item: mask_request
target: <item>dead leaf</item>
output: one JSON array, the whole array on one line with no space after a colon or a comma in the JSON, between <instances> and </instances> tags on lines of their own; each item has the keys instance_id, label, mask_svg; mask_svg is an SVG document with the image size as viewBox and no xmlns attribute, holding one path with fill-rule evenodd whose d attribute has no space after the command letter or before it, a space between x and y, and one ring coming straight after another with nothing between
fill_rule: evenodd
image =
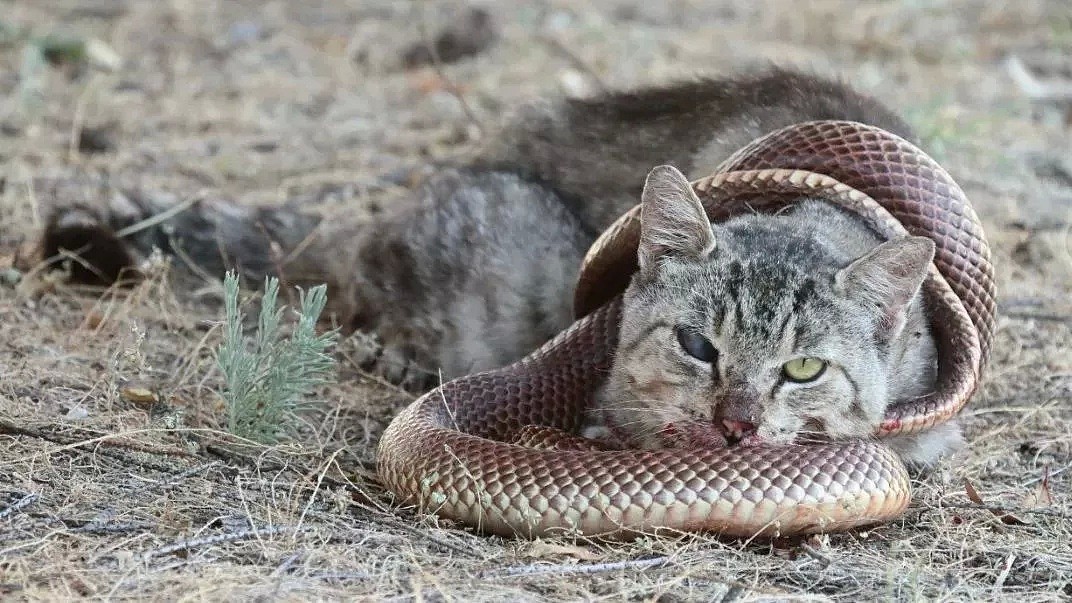
<instances>
[{"instance_id":1,"label":"dead leaf","mask_svg":"<svg viewBox=\"0 0 1072 603\"><path fill-rule=\"evenodd\" d=\"M964 478L965 491L968 498L974 503L979 505L983 505L985 504L982 498L979 494L972 483L966 478Z\"/></svg>"},{"instance_id":2,"label":"dead leaf","mask_svg":"<svg viewBox=\"0 0 1072 603\"><path fill-rule=\"evenodd\" d=\"M120 394L122 398L130 402L140 405L149 405L159 401L159 396L151 387L146 384L135 381L132 381L125 384L120 390Z\"/></svg>"},{"instance_id":3,"label":"dead leaf","mask_svg":"<svg viewBox=\"0 0 1072 603\"><path fill-rule=\"evenodd\" d=\"M1048 507L1053 506L1055 502L1049 488L1049 468L1047 465L1044 469L1043 478L1032 492L1025 496L1023 503L1025 507L1034 509L1035 508Z\"/></svg>"},{"instance_id":4,"label":"dead leaf","mask_svg":"<svg viewBox=\"0 0 1072 603\"><path fill-rule=\"evenodd\" d=\"M540 540L536 540L523 547L521 554L522 557L531 558L545 558L552 557L567 556L584 561L598 561L603 556L592 550L578 545L561 544Z\"/></svg>"},{"instance_id":5,"label":"dead leaf","mask_svg":"<svg viewBox=\"0 0 1072 603\"><path fill-rule=\"evenodd\" d=\"M83 326L88 329L95 330L101 326L105 318L103 314L95 309L88 311L83 321Z\"/></svg>"},{"instance_id":6,"label":"dead leaf","mask_svg":"<svg viewBox=\"0 0 1072 603\"><path fill-rule=\"evenodd\" d=\"M991 509L991 512L998 517L1001 522L1010 525L1031 525L1030 521L1017 516L1012 513L995 509Z\"/></svg>"},{"instance_id":7,"label":"dead leaf","mask_svg":"<svg viewBox=\"0 0 1072 603\"><path fill-rule=\"evenodd\" d=\"M964 481L966 495L972 502L983 507L996 517L1003 523L1010 525L1030 525L1030 522L1002 509L988 506L970 481L965 478Z\"/></svg>"}]
</instances>

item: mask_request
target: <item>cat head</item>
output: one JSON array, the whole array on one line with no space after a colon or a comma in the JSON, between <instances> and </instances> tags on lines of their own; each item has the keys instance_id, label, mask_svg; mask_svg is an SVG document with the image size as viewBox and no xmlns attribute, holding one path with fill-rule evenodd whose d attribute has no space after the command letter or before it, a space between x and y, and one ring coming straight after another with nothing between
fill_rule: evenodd
<instances>
[{"instance_id":1,"label":"cat head","mask_svg":"<svg viewBox=\"0 0 1072 603\"><path fill-rule=\"evenodd\" d=\"M922 311L919 290L935 252L932 240L918 236L883 242L847 213L821 201L807 200L778 215L746 215L712 226L686 178L671 166L659 166L648 175L643 194L639 267L625 295L619 347L603 396L604 419L642 446L723 445L728 441L784 443L806 439L838 439L869 435L891 401L925 393L933 377L933 343Z\"/></svg>"}]
</instances>

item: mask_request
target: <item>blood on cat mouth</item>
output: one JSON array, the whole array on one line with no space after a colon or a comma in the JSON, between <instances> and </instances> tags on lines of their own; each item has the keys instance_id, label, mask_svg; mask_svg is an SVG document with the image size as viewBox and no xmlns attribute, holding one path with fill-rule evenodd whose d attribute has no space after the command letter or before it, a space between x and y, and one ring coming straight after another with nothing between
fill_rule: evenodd
<instances>
[{"instance_id":1,"label":"blood on cat mouth","mask_svg":"<svg viewBox=\"0 0 1072 603\"><path fill-rule=\"evenodd\" d=\"M756 425L752 423L744 421L725 419L721 419L721 425L728 444L732 446L739 444L747 446L756 444L759 440L756 430Z\"/></svg>"},{"instance_id":2,"label":"blood on cat mouth","mask_svg":"<svg viewBox=\"0 0 1072 603\"><path fill-rule=\"evenodd\" d=\"M692 421L677 423L668 423L663 426L659 433L664 442L671 447L700 448L723 448L731 446L754 446L762 443L754 424L748 422L723 419L717 419L710 421Z\"/></svg>"}]
</instances>

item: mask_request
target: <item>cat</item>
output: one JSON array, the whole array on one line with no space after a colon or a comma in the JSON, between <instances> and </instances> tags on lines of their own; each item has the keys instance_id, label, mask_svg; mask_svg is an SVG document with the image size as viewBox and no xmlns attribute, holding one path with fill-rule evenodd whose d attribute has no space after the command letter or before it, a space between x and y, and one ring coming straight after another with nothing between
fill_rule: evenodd
<instances>
[{"instance_id":1,"label":"cat","mask_svg":"<svg viewBox=\"0 0 1072 603\"><path fill-rule=\"evenodd\" d=\"M868 436L882 418L889 403L919 397L934 389L937 353L920 291L936 246L930 238L914 236L884 242L857 218L827 202L805 199L777 215L746 214L712 226L683 173L668 165L651 170L643 190L639 267L625 293L619 341L610 374L586 416L580 433L588 438L643 448L783 444L805 440L841 440ZM891 443L907 462L926 466L960 443L960 428L948 423L922 436L891 438Z\"/></svg>"},{"instance_id":2,"label":"cat","mask_svg":"<svg viewBox=\"0 0 1072 603\"><path fill-rule=\"evenodd\" d=\"M652 189L680 189L680 180L652 167L670 165L695 178L710 174L726 156L760 135L793 123L819 119L844 119L872 124L914 141L908 124L880 102L839 81L772 67L751 74L681 82L579 99L542 100L523 106L478 150L465 160L444 163L412 193L371 218L319 218L292 206L250 208L218 199L201 202L121 240L113 235L127 225L168 208L147 196L117 195L107 207L69 206L52 215L41 242L45 256L77 247L88 264L106 267L105 281L155 247L184 257L212 276L234 267L253 283L275 273L289 285L329 284L329 314L346 330L375 334L375 345L365 346L362 362L414 391L468 373L505 365L525 355L572 323L571 298L582 256L598 234ZM866 237L847 216L835 220L813 204L783 216L742 218L713 230L714 250L709 264L680 269L685 278L703 277L712 306L750 299L767 302L781 319L785 310L774 299L796 287L802 260L809 270L831 270L862 253ZM751 435L786 442L791 434L863 435L863 423L874 422L881 406L919 393L929 382L927 342L930 335L917 322L915 298L903 308L908 326L868 352L854 348L848 357L828 358L824 388L796 387L809 405L825 399L838 418L798 410L792 420L762 421ZM714 393L711 369L700 386L701 365L684 359L665 328L651 331L643 316L654 304L679 309L689 294L653 276L654 262L635 278L623 329L623 351L608 384L606 399L660 399L684 412L678 400L686 389ZM786 280L759 300L746 270L728 279L731 257L767 243L778 244L777 230L794 231L794 219L843 225L844 233L816 227L807 251L762 252L788 263L777 274ZM884 392L838 398L852 372L839 380L837 366L870 358L880 359L867 377L874 384L886 383ZM741 355L771 354L787 332L742 315L743 321L723 321L725 327L760 328L753 341L760 348L736 348ZM929 463L950 447L960 432L954 426L934 443L922 436L900 446L907 459ZM697 315L686 325L689 337L701 336L728 360L734 358L723 339ZM637 410L635 441L641 445L665 445L651 434L650 411ZM806 298L800 310L824 315L825 327L835 331L849 319ZM736 406L771 399L770 382L754 383L748 393ZM729 425L757 425L751 414L721 406ZM665 398L636 390L641 379L661 380ZM916 340L920 346L902 362L882 355ZM710 408L694 411L722 434L721 419ZM638 375L631 362L649 362L652 375ZM656 239L657 225L648 224L649 245ZM661 298L652 287L655 281L666 284ZM677 371L680 391L665 376ZM762 367L783 358L781 348ZM678 217L664 227L689 225ZM689 208L688 202L677 199L672 205ZM734 346L749 339L739 332ZM711 433L707 445L723 436Z\"/></svg>"}]
</instances>

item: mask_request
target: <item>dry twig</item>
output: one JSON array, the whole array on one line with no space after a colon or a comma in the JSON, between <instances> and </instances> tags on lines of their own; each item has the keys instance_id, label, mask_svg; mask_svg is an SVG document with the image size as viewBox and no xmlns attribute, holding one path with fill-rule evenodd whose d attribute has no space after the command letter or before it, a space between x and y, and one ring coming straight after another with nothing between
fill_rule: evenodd
<instances>
[{"instance_id":1,"label":"dry twig","mask_svg":"<svg viewBox=\"0 0 1072 603\"><path fill-rule=\"evenodd\" d=\"M671 562L665 555L653 558L591 564L528 564L480 573L480 578L487 579L506 577L549 575L586 574L593 574L625 570L639 570L663 567Z\"/></svg>"},{"instance_id":2,"label":"dry twig","mask_svg":"<svg viewBox=\"0 0 1072 603\"><path fill-rule=\"evenodd\" d=\"M447 91L458 100L465 115L474 126L481 137L484 135L484 127L458 87L446 73L440 56L428 28L426 16L423 12L419 24L421 38L426 45L430 54L433 69L438 77L445 83Z\"/></svg>"},{"instance_id":3,"label":"dry twig","mask_svg":"<svg viewBox=\"0 0 1072 603\"><path fill-rule=\"evenodd\" d=\"M16 502L0 511L0 519L3 519L19 511L33 503L39 498L39 495L35 493L28 493L17 501Z\"/></svg>"}]
</instances>

